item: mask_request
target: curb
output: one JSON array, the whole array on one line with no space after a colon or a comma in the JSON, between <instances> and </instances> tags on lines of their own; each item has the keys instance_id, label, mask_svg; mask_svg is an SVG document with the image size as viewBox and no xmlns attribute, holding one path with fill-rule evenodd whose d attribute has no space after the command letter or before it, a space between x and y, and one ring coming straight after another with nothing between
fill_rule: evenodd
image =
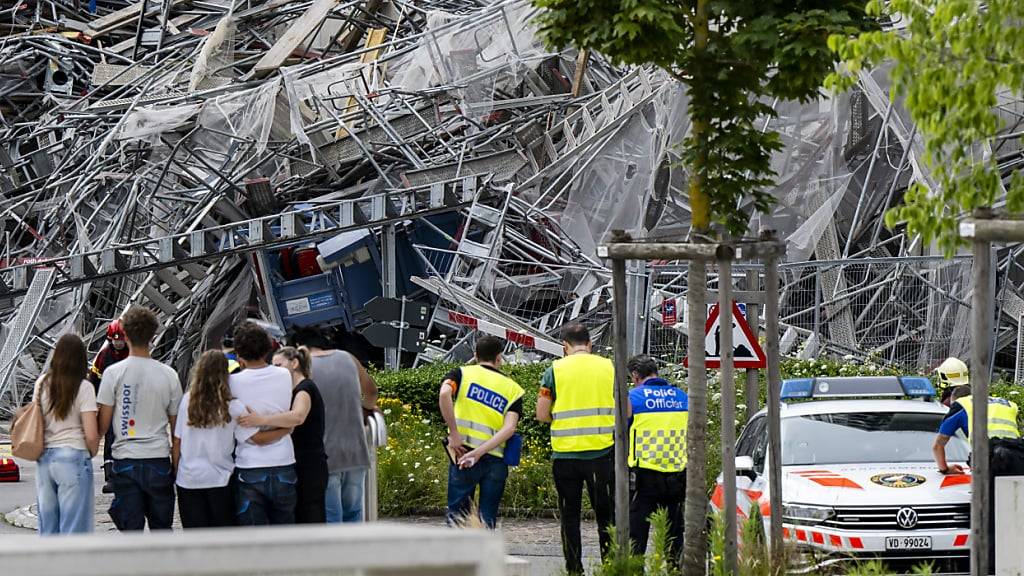
<instances>
[{"instance_id":1,"label":"curb","mask_svg":"<svg viewBox=\"0 0 1024 576\"><path fill-rule=\"evenodd\" d=\"M15 527L36 531L38 530L38 515L36 509L36 503L19 508L4 515L4 520L8 523Z\"/></svg>"}]
</instances>

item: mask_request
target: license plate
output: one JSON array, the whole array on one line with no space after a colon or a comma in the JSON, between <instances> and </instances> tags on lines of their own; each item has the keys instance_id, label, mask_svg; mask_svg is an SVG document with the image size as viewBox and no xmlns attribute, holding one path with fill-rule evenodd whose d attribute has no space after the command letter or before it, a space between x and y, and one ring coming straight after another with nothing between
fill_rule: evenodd
<instances>
[{"instance_id":1,"label":"license plate","mask_svg":"<svg viewBox=\"0 0 1024 576\"><path fill-rule=\"evenodd\" d=\"M932 550L932 538L929 536L900 536L896 537L885 537L885 547L887 551L902 550Z\"/></svg>"}]
</instances>

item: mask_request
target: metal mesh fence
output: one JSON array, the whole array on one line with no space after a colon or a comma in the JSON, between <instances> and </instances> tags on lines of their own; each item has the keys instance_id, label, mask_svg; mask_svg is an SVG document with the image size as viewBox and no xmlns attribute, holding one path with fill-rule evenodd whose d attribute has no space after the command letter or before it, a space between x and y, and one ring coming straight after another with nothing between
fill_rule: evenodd
<instances>
[{"instance_id":1,"label":"metal mesh fence","mask_svg":"<svg viewBox=\"0 0 1024 576\"><path fill-rule=\"evenodd\" d=\"M784 264L780 266L780 319L783 332L782 353L808 358L826 354L864 358L917 370L928 370L949 356L964 356L968 350L969 299L971 262L969 258L948 259L924 257L909 257ZM662 265L650 267L650 289L647 296L647 351L669 362L680 361L685 354L685 329L686 265ZM746 270L755 270L759 278L762 272L759 266L737 266L733 285L746 290L758 288L747 285ZM662 316L663 302L673 298L677 303L677 322L666 321ZM709 271L709 289L717 288L718 279L712 267ZM1001 326L1001 331L1016 334L1016 326Z\"/></svg>"}]
</instances>

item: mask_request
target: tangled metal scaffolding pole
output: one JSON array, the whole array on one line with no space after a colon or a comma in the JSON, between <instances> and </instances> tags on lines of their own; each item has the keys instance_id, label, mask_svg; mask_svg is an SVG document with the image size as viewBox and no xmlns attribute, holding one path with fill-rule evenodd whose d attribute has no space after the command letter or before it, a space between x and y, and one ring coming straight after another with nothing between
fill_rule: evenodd
<instances>
[{"instance_id":1,"label":"tangled metal scaffolding pole","mask_svg":"<svg viewBox=\"0 0 1024 576\"><path fill-rule=\"evenodd\" d=\"M558 333L567 322L585 322L607 346L612 276L595 252L613 228L641 238L681 241L689 236L688 178L675 147L689 129L686 91L662 73L644 68L618 69L599 55L550 50L540 41L529 2L464 0L98 0L93 2L18 0L0 11L0 365L0 418L22 399L58 334L71 329L85 335L94 350L101 346L104 325L133 303L156 309L163 325L154 350L185 374L196 355L242 317L258 317L282 329L313 323L336 327L342 342L376 359L380 352L358 336L370 321L364 304L389 290L431 306L425 340L405 346L405 364L467 357L474 326L505 331L526 356L557 353ZM919 161L922 146L904 109L889 100L885 69L864 73L855 90L809 103L773 102L778 115L765 126L780 132L785 146L774 158L777 208L770 217L751 215L751 230L773 228L788 245L781 308L791 353L853 355L924 368L943 354L962 353L969 283L960 263L907 259L931 254L913 238L881 226L881 213L898 202L910 181L930 177ZM686 289L656 264L628 271L638 299L627 306L642 319L630 342L667 354L672 333L659 328L658 303ZM997 251L1000 366L1012 364L1024 310L1019 248ZM995 153L1009 174L1021 164L1016 137L1024 108L1008 96L998 104L1008 128Z\"/></svg>"}]
</instances>

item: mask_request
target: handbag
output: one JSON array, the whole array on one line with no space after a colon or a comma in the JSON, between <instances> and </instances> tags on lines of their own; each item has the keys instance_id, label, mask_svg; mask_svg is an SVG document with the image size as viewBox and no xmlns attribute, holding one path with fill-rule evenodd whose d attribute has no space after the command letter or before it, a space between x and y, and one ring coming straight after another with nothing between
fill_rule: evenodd
<instances>
[{"instance_id":1,"label":"handbag","mask_svg":"<svg viewBox=\"0 0 1024 576\"><path fill-rule=\"evenodd\" d=\"M42 455L44 448L44 415L38 400L37 392L30 403L18 409L14 417L10 431L12 453L15 457L30 461L37 461Z\"/></svg>"}]
</instances>

